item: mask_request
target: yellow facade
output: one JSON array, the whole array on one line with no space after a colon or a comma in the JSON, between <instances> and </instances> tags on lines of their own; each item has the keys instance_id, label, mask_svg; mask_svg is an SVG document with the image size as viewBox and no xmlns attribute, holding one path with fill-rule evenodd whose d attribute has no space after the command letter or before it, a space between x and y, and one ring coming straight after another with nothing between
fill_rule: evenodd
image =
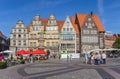
<instances>
[{"instance_id":1,"label":"yellow facade","mask_svg":"<svg viewBox=\"0 0 120 79\"><path fill-rule=\"evenodd\" d=\"M29 47L30 49L43 48L44 46L44 26L42 25L42 21L40 20L40 16L38 15L36 15L34 19L32 21L30 26L29 39Z\"/></svg>"},{"instance_id":2,"label":"yellow facade","mask_svg":"<svg viewBox=\"0 0 120 79\"><path fill-rule=\"evenodd\" d=\"M59 49L59 32L57 22L53 14L51 14L47 24L46 27L45 36L44 34L45 40L44 45L48 51L49 49L50 51L51 52L58 53Z\"/></svg>"}]
</instances>

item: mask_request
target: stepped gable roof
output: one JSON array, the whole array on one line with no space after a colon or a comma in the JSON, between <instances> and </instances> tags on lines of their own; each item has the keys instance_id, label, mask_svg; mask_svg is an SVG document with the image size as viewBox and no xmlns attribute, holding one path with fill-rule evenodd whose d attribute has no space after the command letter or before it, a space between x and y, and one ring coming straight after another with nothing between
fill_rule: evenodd
<instances>
[{"instance_id":1,"label":"stepped gable roof","mask_svg":"<svg viewBox=\"0 0 120 79\"><path fill-rule=\"evenodd\" d=\"M74 28L77 34L79 33L78 27L76 23L75 22L75 17L73 17L75 16L71 17L71 20Z\"/></svg>"},{"instance_id":2,"label":"stepped gable roof","mask_svg":"<svg viewBox=\"0 0 120 79\"><path fill-rule=\"evenodd\" d=\"M61 31L62 27L64 23L64 21L63 20L59 21L61 20L57 21L59 31Z\"/></svg>"},{"instance_id":3,"label":"stepped gable roof","mask_svg":"<svg viewBox=\"0 0 120 79\"><path fill-rule=\"evenodd\" d=\"M97 26L97 27L100 33L101 32L105 32L104 28L100 19L98 15L96 14L92 14L92 16L91 14L92 18ZM87 18L89 14L81 14L77 13L76 16L77 17L80 28L82 28L82 27L85 22L85 21Z\"/></svg>"}]
</instances>

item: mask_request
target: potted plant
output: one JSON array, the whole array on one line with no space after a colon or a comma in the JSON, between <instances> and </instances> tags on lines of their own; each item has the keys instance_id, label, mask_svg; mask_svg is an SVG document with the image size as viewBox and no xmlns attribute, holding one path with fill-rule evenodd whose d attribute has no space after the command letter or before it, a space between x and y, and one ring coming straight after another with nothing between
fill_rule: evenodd
<instances>
[{"instance_id":1,"label":"potted plant","mask_svg":"<svg viewBox=\"0 0 120 79\"><path fill-rule=\"evenodd\" d=\"M25 59L21 59L21 64L25 64Z\"/></svg>"},{"instance_id":2,"label":"potted plant","mask_svg":"<svg viewBox=\"0 0 120 79\"><path fill-rule=\"evenodd\" d=\"M6 63L2 61L0 61L0 69L3 69L7 67Z\"/></svg>"}]
</instances>

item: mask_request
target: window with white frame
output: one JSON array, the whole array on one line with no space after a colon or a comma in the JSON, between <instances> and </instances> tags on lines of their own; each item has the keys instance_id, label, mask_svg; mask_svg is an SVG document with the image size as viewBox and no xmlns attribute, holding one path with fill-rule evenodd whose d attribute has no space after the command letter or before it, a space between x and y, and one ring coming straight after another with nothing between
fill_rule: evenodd
<instances>
[{"instance_id":1,"label":"window with white frame","mask_svg":"<svg viewBox=\"0 0 120 79\"><path fill-rule=\"evenodd\" d=\"M64 31L66 31L64 27L63 30Z\"/></svg>"},{"instance_id":2,"label":"window with white frame","mask_svg":"<svg viewBox=\"0 0 120 79\"><path fill-rule=\"evenodd\" d=\"M47 33L46 38L50 38L50 35L48 34Z\"/></svg>"},{"instance_id":3,"label":"window with white frame","mask_svg":"<svg viewBox=\"0 0 120 79\"><path fill-rule=\"evenodd\" d=\"M90 23L88 23L88 28L92 28L92 24Z\"/></svg>"},{"instance_id":4,"label":"window with white frame","mask_svg":"<svg viewBox=\"0 0 120 79\"><path fill-rule=\"evenodd\" d=\"M26 40L24 40L23 43L23 45L26 45Z\"/></svg>"},{"instance_id":5,"label":"window with white frame","mask_svg":"<svg viewBox=\"0 0 120 79\"><path fill-rule=\"evenodd\" d=\"M58 46L58 42L56 42L56 46Z\"/></svg>"},{"instance_id":6,"label":"window with white frame","mask_svg":"<svg viewBox=\"0 0 120 79\"><path fill-rule=\"evenodd\" d=\"M54 36L56 35L52 34L52 38L54 38Z\"/></svg>"},{"instance_id":7,"label":"window with white frame","mask_svg":"<svg viewBox=\"0 0 120 79\"><path fill-rule=\"evenodd\" d=\"M19 45L21 45L21 41L19 39L18 44Z\"/></svg>"},{"instance_id":8,"label":"window with white frame","mask_svg":"<svg viewBox=\"0 0 120 79\"><path fill-rule=\"evenodd\" d=\"M24 34L24 38L26 38L26 34Z\"/></svg>"},{"instance_id":9,"label":"window with white frame","mask_svg":"<svg viewBox=\"0 0 120 79\"><path fill-rule=\"evenodd\" d=\"M91 21L91 18L88 18L88 21Z\"/></svg>"},{"instance_id":10,"label":"window with white frame","mask_svg":"<svg viewBox=\"0 0 120 79\"><path fill-rule=\"evenodd\" d=\"M39 42L39 45L42 46L43 46L43 42Z\"/></svg>"},{"instance_id":11,"label":"window with white frame","mask_svg":"<svg viewBox=\"0 0 120 79\"><path fill-rule=\"evenodd\" d=\"M67 28L67 31L69 31L69 28Z\"/></svg>"},{"instance_id":12,"label":"window with white frame","mask_svg":"<svg viewBox=\"0 0 120 79\"><path fill-rule=\"evenodd\" d=\"M14 39L13 41L13 45L16 45L16 41Z\"/></svg>"},{"instance_id":13,"label":"window with white frame","mask_svg":"<svg viewBox=\"0 0 120 79\"><path fill-rule=\"evenodd\" d=\"M52 46L55 46L55 44L56 43L52 42Z\"/></svg>"},{"instance_id":14,"label":"window with white frame","mask_svg":"<svg viewBox=\"0 0 120 79\"><path fill-rule=\"evenodd\" d=\"M30 47L32 47L32 42L30 42Z\"/></svg>"},{"instance_id":15,"label":"window with white frame","mask_svg":"<svg viewBox=\"0 0 120 79\"><path fill-rule=\"evenodd\" d=\"M40 34L40 38L44 38L43 34Z\"/></svg>"},{"instance_id":16,"label":"window with white frame","mask_svg":"<svg viewBox=\"0 0 120 79\"><path fill-rule=\"evenodd\" d=\"M73 28L70 28L70 31L73 31Z\"/></svg>"},{"instance_id":17,"label":"window with white frame","mask_svg":"<svg viewBox=\"0 0 120 79\"><path fill-rule=\"evenodd\" d=\"M50 46L50 44L51 43L47 42L47 46Z\"/></svg>"},{"instance_id":18,"label":"window with white frame","mask_svg":"<svg viewBox=\"0 0 120 79\"><path fill-rule=\"evenodd\" d=\"M93 24L92 22L92 26L95 26L94 22Z\"/></svg>"}]
</instances>

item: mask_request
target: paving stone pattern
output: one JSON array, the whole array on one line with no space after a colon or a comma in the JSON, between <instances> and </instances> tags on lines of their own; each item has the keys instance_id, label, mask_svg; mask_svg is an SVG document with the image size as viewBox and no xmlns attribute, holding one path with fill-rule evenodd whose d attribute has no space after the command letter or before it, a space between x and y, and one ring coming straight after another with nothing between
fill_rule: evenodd
<instances>
[{"instance_id":1,"label":"paving stone pattern","mask_svg":"<svg viewBox=\"0 0 120 79\"><path fill-rule=\"evenodd\" d=\"M112 58L114 59L110 58L112 59L107 59L107 64L95 65L91 65L83 63L83 60L81 59L74 59L70 62L68 62L65 60L59 60L57 59L53 60L49 60L38 62L37 62L30 64L18 65L11 67L10 67L6 69L1 69L0 72L0 79L120 79L120 58ZM113 71L112 74L108 71ZM115 72L115 76L114 74Z\"/></svg>"}]
</instances>

